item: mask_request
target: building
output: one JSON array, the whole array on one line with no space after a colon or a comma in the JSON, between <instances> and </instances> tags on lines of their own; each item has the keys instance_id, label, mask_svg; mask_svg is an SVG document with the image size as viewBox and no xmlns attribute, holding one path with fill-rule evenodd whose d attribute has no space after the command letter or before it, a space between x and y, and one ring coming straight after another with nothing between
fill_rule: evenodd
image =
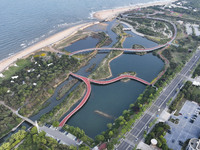
<instances>
[{"instance_id":1,"label":"building","mask_svg":"<svg viewBox=\"0 0 200 150\"><path fill-rule=\"evenodd\" d=\"M189 142L186 150L200 150L200 139L194 138L192 138L192 140L191 138Z\"/></svg>"}]
</instances>

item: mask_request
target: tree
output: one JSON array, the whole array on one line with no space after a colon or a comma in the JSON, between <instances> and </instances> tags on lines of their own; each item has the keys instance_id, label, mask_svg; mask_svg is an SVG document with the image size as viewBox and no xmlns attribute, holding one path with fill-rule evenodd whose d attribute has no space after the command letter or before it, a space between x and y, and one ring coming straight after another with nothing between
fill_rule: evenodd
<instances>
[{"instance_id":1,"label":"tree","mask_svg":"<svg viewBox=\"0 0 200 150\"><path fill-rule=\"evenodd\" d=\"M95 140L99 143L104 141L105 137L102 135L97 135L95 138Z\"/></svg>"},{"instance_id":2,"label":"tree","mask_svg":"<svg viewBox=\"0 0 200 150\"><path fill-rule=\"evenodd\" d=\"M79 150L89 150L91 149L87 146L82 144L82 145L79 146Z\"/></svg>"},{"instance_id":3,"label":"tree","mask_svg":"<svg viewBox=\"0 0 200 150\"><path fill-rule=\"evenodd\" d=\"M58 127L59 126L59 122L58 121L54 121L52 125L55 127Z\"/></svg>"},{"instance_id":4,"label":"tree","mask_svg":"<svg viewBox=\"0 0 200 150\"><path fill-rule=\"evenodd\" d=\"M109 137L110 139L113 135L113 131L109 131L109 135L108 133Z\"/></svg>"},{"instance_id":5,"label":"tree","mask_svg":"<svg viewBox=\"0 0 200 150\"><path fill-rule=\"evenodd\" d=\"M112 127L112 123L108 123L107 125L108 129L111 129Z\"/></svg>"},{"instance_id":6,"label":"tree","mask_svg":"<svg viewBox=\"0 0 200 150\"><path fill-rule=\"evenodd\" d=\"M162 145L161 141L157 139L157 146L159 147L163 146Z\"/></svg>"},{"instance_id":7,"label":"tree","mask_svg":"<svg viewBox=\"0 0 200 150\"><path fill-rule=\"evenodd\" d=\"M38 132L36 127L35 126L31 129L30 133L33 135L37 133Z\"/></svg>"}]
</instances>

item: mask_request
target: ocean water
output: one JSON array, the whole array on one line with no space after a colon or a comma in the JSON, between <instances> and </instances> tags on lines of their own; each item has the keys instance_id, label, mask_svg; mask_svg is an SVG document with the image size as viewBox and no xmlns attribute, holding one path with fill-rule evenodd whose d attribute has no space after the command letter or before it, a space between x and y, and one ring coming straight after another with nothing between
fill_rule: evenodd
<instances>
[{"instance_id":1,"label":"ocean water","mask_svg":"<svg viewBox=\"0 0 200 150\"><path fill-rule=\"evenodd\" d=\"M58 32L77 24L78 24L94 20L93 19L91 14L96 11L137 4L142 3L146 3L160 0L123 0L125 1L119 0L41 0L17 0L0 0L0 60L1 60L34 44Z\"/></svg>"}]
</instances>

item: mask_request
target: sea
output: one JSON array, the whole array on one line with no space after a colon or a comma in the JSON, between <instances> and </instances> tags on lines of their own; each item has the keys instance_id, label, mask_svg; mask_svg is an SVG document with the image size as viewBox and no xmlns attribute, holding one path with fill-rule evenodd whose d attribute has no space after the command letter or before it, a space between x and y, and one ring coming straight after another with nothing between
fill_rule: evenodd
<instances>
[{"instance_id":1,"label":"sea","mask_svg":"<svg viewBox=\"0 0 200 150\"><path fill-rule=\"evenodd\" d=\"M111 9L119 7L127 6L158 1L164 1L162 0L102 0L0 0L0 61L20 51L52 35L75 25L95 20L92 16L94 12L107 9Z\"/></svg>"}]
</instances>

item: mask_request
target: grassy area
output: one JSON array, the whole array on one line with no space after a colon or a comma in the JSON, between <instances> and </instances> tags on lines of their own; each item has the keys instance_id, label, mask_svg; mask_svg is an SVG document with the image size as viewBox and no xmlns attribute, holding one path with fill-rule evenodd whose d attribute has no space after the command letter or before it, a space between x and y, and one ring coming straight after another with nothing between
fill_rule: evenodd
<instances>
[{"instance_id":1,"label":"grassy area","mask_svg":"<svg viewBox=\"0 0 200 150\"><path fill-rule=\"evenodd\" d=\"M200 63L195 69L192 75L193 78L199 76L200 76Z\"/></svg>"},{"instance_id":2,"label":"grassy area","mask_svg":"<svg viewBox=\"0 0 200 150\"><path fill-rule=\"evenodd\" d=\"M95 71L91 74L90 75L89 77L93 79L104 79L109 77L113 75L112 74L110 67L110 62L114 59L118 57L122 54L123 54L123 51L111 51L104 59L99 65ZM122 47L122 45L128 35L123 31L123 26L120 24L118 24L118 25L113 28L112 27L113 32L115 32L118 36L118 42L112 47Z\"/></svg>"},{"instance_id":3,"label":"grassy area","mask_svg":"<svg viewBox=\"0 0 200 150\"><path fill-rule=\"evenodd\" d=\"M135 44L131 47L134 49L145 49L145 47L141 45L137 44Z\"/></svg>"},{"instance_id":4,"label":"grassy area","mask_svg":"<svg viewBox=\"0 0 200 150\"><path fill-rule=\"evenodd\" d=\"M14 114L8 109L5 106L1 105L0 106L0 130L1 128L0 133L0 137L2 137L8 133L9 132L15 127L23 120Z\"/></svg>"},{"instance_id":5,"label":"grassy area","mask_svg":"<svg viewBox=\"0 0 200 150\"><path fill-rule=\"evenodd\" d=\"M46 133L43 131L42 130L39 134L37 131L37 127L33 127L30 131L20 130L16 133L11 136L6 142L0 146L0 150L14 150L12 149L19 150L62 150L60 149L69 150L74 150L77 148L74 146L69 146L61 144L58 143L54 138L46 136Z\"/></svg>"},{"instance_id":6,"label":"grassy area","mask_svg":"<svg viewBox=\"0 0 200 150\"><path fill-rule=\"evenodd\" d=\"M1 84L3 80L7 80L8 79L12 77L10 76L12 76L17 72L29 65L31 63L30 60L31 59L21 59L16 62L16 66L10 66L7 71L6 69L3 73L4 77L2 79L0 76L0 82Z\"/></svg>"},{"instance_id":7,"label":"grassy area","mask_svg":"<svg viewBox=\"0 0 200 150\"><path fill-rule=\"evenodd\" d=\"M93 79L104 79L109 77L113 74L112 73L110 69L110 61L111 61L115 58L119 56L124 52L122 51L111 51L106 57L100 64L96 70L91 74L90 75L89 77Z\"/></svg>"},{"instance_id":8,"label":"grassy area","mask_svg":"<svg viewBox=\"0 0 200 150\"><path fill-rule=\"evenodd\" d=\"M57 95L56 99L59 100L72 88L78 81L77 79L74 79L72 80L67 84L62 87L58 92L58 97Z\"/></svg>"},{"instance_id":9,"label":"grassy area","mask_svg":"<svg viewBox=\"0 0 200 150\"><path fill-rule=\"evenodd\" d=\"M124 72L119 75L119 76L122 75L130 75L135 76L136 74L136 72L131 71L129 72Z\"/></svg>"},{"instance_id":10,"label":"grassy area","mask_svg":"<svg viewBox=\"0 0 200 150\"><path fill-rule=\"evenodd\" d=\"M182 98L179 102L177 106L176 107L176 111L174 115L178 116L180 111L184 104L185 104L186 100L185 98Z\"/></svg>"},{"instance_id":11,"label":"grassy area","mask_svg":"<svg viewBox=\"0 0 200 150\"><path fill-rule=\"evenodd\" d=\"M43 115L40 119L40 123L47 123L45 122L51 123L60 119L72 106L82 98L86 90L86 87L84 83L81 83L78 87L73 90L63 101L63 102L56 106L49 112L48 113Z\"/></svg>"},{"instance_id":12,"label":"grassy area","mask_svg":"<svg viewBox=\"0 0 200 150\"><path fill-rule=\"evenodd\" d=\"M68 46L72 43L74 43L74 42L85 38L89 36L91 34L88 32L78 31L77 33L61 41L53 46L55 49L62 49L67 46Z\"/></svg>"}]
</instances>

